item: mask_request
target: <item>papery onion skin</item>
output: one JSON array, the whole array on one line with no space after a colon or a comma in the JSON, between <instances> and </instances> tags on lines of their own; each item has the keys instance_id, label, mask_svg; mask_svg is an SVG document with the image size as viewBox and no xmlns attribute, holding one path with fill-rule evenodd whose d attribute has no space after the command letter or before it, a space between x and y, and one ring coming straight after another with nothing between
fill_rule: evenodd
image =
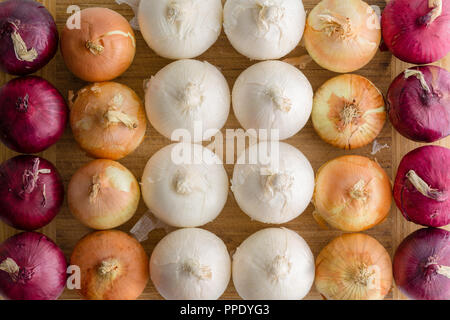
<instances>
[{"instance_id":1,"label":"papery onion skin","mask_svg":"<svg viewBox=\"0 0 450 320\"><path fill-rule=\"evenodd\" d=\"M284 228L267 228L254 233L240 244L233 256L232 271L233 283L240 297L246 300L299 300L304 298L309 292L314 282L314 257L306 241L294 231Z\"/></svg>"},{"instance_id":2,"label":"papery onion skin","mask_svg":"<svg viewBox=\"0 0 450 320\"><path fill-rule=\"evenodd\" d=\"M71 265L79 266L81 274L81 288L78 292L86 299L91 300L134 300L138 298L144 290L147 284L149 277L149 262L147 254L141 244L135 239L126 233L118 230L110 230L106 231L98 231L87 235L78 242L73 251L70 260Z\"/></svg>"},{"instance_id":3,"label":"papery onion skin","mask_svg":"<svg viewBox=\"0 0 450 320\"><path fill-rule=\"evenodd\" d=\"M379 134L383 128L386 121L386 110L383 96L379 90L371 81L364 77L354 74L345 74L333 78L324 83L315 93L311 118L315 130L324 141L336 147L347 150L356 149L365 146L373 141Z\"/></svg>"},{"instance_id":4,"label":"papery onion skin","mask_svg":"<svg viewBox=\"0 0 450 320\"><path fill-rule=\"evenodd\" d=\"M81 24L81 29L76 28L70 29L66 25L61 34L61 53L68 69L76 76L84 81L95 82L108 81L118 77L126 71L132 63L136 52L136 42L134 32L126 19L118 13L112 10L105 8L94 7L85 9L75 14L80 14Z\"/></svg>"},{"instance_id":5,"label":"papery onion skin","mask_svg":"<svg viewBox=\"0 0 450 320\"><path fill-rule=\"evenodd\" d=\"M316 260L316 271L315 284L317 289L326 300L381 300L388 294L392 286L393 279L392 274L392 265L390 257L385 248L375 239L367 235L359 233L360 234L345 234L332 240L326 247L321 250Z\"/></svg>"},{"instance_id":6,"label":"papery onion skin","mask_svg":"<svg viewBox=\"0 0 450 320\"><path fill-rule=\"evenodd\" d=\"M348 232L357 232L366 230L375 226L385 220L389 213L392 201L391 184L387 173L383 170L379 164L366 157L353 155L336 158L328 162L321 167L316 174L316 184L313 199L315 207L314 215L316 219L321 225L328 224L333 227Z\"/></svg>"},{"instance_id":7,"label":"papery onion skin","mask_svg":"<svg viewBox=\"0 0 450 320\"><path fill-rule=\"evenodd\" d=\"M395 202L405 218L409 221L425 226L436 227L447 226L450 222L450 171L448 165L450 162L450 149L444 147L431 145L417 148L404 156L399 165L393 189ZM414 186L411 180L411 170L414 171L416 179L422 179L426 185L430 188L430 193L427 197Z\"/></svg>"},{"instance_id":8,"label":"papery onion skin","mask_svg":"<svg viewBox=\"0 0 450 320\"><path fill-rule=\"evenodd\" d=\"M15 228L29 231L38 229L50 223L58 213L62 205L64 197L64 186L60 175L52 163L42 158L29 155L20 155L3 162L0 167L0 220Z\"/></svg>"},{"instance_id":9,"label":"papery onion skin","mask_svg":"<svg viewBox=\"0 0 450 320\"><path fill-rule=\"evenodd\" d=\"M36 153L41 152L48 148L58 141L64 132L68 119L69 110L64 99L55 87L47 81L42 78L35 76L29 76L13 79L0 88L0 139L7 147L17 152L24 153Z\"/></svg>"},{"instance_id":10,"label":"papery onion skin","mask_svg":"<svg viewBox=\"0 0 450 320\"><path fill-rule=\"evenodd\" d=\"M148 161L143 172L141 183L143 199L150 210L157 218L169 225L177 227L197 227L213 221L222 211L226 203L228 195L228 177L219 157L213 152L199 144L178 143L169 145L156 152ZM183 155L191 154L188 159L183 159Z\"/></svg>"},{"instance_id":11,"label":"papery onion skin","mask_svg":"<svg viewBox=\"0 0 450 320\"><path fill-rule=\"evenodd\" d=\"M210 48L217 40L221 32L223 11L221 0L216 0L202 1L203 0L185 1L159 0L161 1L140 1L137 15L139 24L139 28L145 40L151 48L159 55L166 58L175 60L193 58L202 54Z\"/></svg>"},{"instance_id":12,"label":"papery onion skin","mask_svg":"<svg viewBox=\"0 0 450 320\"><path fill-rule=\"evenodd\" d=\"M138 96L133 90L126 86L115 82L103 82L91 84L78 91L77 95L71 106L70 119L71 128L75 139L83 150L89 155L93 157L117 160L122 158L133 152L144 140L147 123L144 107L142 102Z\"/></svg>"},{"instance_id":13,"label":"papery onion skin","mask_svg":"<svg viewBox=\"0 0 450 320\"><path fill-rule=\"evenodd\" d=\"M397 249L394 256L393 269L395 282L400 291L410 299L419 300L450 300L450 232L446 230L435 228L424 228L414 232L404 239ZM447 268L446 274L442 266Z\"/></svg>"},{"instance_id":14,"label":"papery onion skin","mask_svg":"<svg viewBox=\"0 0 450 320\"><path fill-rule=\"evenodd\" d=\"M375 12L366 2L359 0L324 0L318 3L309 14L306 24L304 39L306 49L315 62L324 68L335 72L346 73L355 71L361 68L370 62L377 52L381 39L380 22Z\"/></svg>"},{"instance_id":15,"label":"papery onion skin","mask_svg":"<svg viewBox=\"0 0 450 320\"><path fill-rule=\"evenodd\" d=\"M442 14L430 23L430 16L432 9L429 5L430 0L391 0L386 6L382 14L381 23L384 42L391 52L399 59L406 62L414 64L425 64L434 62L445 57L450 50L450 41L448 40L450 36L450 4L447 0L442 0Z\"/></svg>"},{"instance_id":16,"label":"papery onion skin","mask_svg":"<svg viewBox=\"0 0 450 320\"><path fill-rule=\"evenodd\" d=\"M240 0L227 0L224 5L224 30L232 46L241 54L251 59L258 60L278 59L286 55L294 49L301 39L303 34L306 15L302 0L276 0L270 1L248 0L244 1Z\"/></svg>"},{"instance_id":17,"label":"papery onion skin","mask_svg":"<svg viewBox=\"0 0 450 320\"><path fill-rule=\"evenodd\" d=\"M0 70L7 73L15 75L25 75L33 73L45 66L54 56L58 48L58 42L59 38L56 24L52 16L44 6L40 2L25 0L8 0L0 3ZM26 48L19 49L22 40ZM16 45L16 51L13 39L15 37ZM18 35L17 39L14 35L16 31Z\"/></svg>"},{"instance_id":18,"label":"papery onion skin","mask_svg":"<svg viewBox=\"0 0 450 320\"><path fill-rule=\"evenodd\" d=\"M437 66L421 66L411 68L397 76L392 83L387 94L387 103L389 116L391 122L398 132L407 138L415 141L431 143L446 137L450 134L450 90L450 72ZM419 71L422 74L425 81L424 87L420 80L414 75L407 78L405 74L409 70Z\"/></svg>"},{"instance_id":19,"label":"papery onion skin","mask_svg":"<svg viewBox=\"0 0 450 320\"><path fill-rule=\"evenodd\" d=\"M67 263L62 251L51 239L40 233L34 232L23 232L8 239L0 245L0 295L7 299L14 300L56 300L63 292L66 282L67 276L66 272L67 268ZM9 273L3 270L7 265L5 260L9 258L20 268L15 272Z\"/></svg>"},{"instance_id":20,"label":"papery onion skin","mask_svg":"<svg viewBox=\"0 0 450 320\"><path fill-rule=\"evenodd\" d=\"M140 194L140 189L137 180L129 170L119 163L111 160L99 159L90 162L79 169L72 177L68 186L68 203L71 213L84 224L90 228L102 230L115 228L127 222L135 213L139 204Z\"/></svg>"},{"instance_id":21,"label":"papery onion skin","mask_svg":"<svg viewBox=\"0 0 450 320\"><path fill-rule=\"evenodd\" d=\"M214 234L206 230L195 228L183 228L170 233L159 242L153 251L150 261L151 278L159 293L167 300L216 300L223 294L227 287L231 277L231 260L224 242Z\"/></svg>"}]
</instances>

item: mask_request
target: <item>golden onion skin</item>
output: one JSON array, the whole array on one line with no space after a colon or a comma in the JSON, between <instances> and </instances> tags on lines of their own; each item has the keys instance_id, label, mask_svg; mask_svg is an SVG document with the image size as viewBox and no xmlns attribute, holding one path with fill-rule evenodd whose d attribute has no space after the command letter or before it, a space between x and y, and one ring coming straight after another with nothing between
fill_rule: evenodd
<instances>
[{"instance_id":1,"label":"golden onion skin","mask_svg":"<svg viewBox=\"0 0 450 320\"><path fill-rule=\"evenodd\" d=\"M371 61L377 52L381 39L381 30L379 18L374 10L366 2L359 0L323 0L317 5L312 10L307 18L304 39L305 45L308 52L315 62L324 68L336 72L343 73L352 72L361 68Z\"/></svg>"},{"instance_id":2,"label":"golden onion skin","mask_svg":"<svg viewBox=\"0 0 450 320\"><path fill-rule=\"evenodd\" d=\"M312 114L312 121L315 130L324 141L338 148L349 150L359 148L365 146L373 141L379 134L383 128L386 121L387 114L383 96L373 83L366 78L355 74L345 74L333 78L324 83L316 92L314 98Z\"/></svg>"},{"instance_id":3,"label":"golden onion skin","mask_svg":"<svg viewBox=\"0 0 450 320\"><path fill-rule=\"evenodd\" d=\"M357 233L359 234L345 234L332 240L320 253L316 260L316 269L315 286L324 299L333 300L381 300L388 294L392 286L393 281L391 260L389 255L385 248L375 239L365 234Z\"/></svg>"}]
</instances>

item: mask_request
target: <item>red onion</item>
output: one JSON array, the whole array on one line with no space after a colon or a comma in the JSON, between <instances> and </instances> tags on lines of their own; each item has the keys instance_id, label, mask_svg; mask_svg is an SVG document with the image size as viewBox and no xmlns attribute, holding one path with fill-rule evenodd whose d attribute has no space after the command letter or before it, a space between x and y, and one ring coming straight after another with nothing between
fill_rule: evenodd
<instances>
[{"instance_id":1,"label":"red onion","mask_svg":"<svg viewBox=\"0 0 450 320\"><path fill-rule=\"evenodd\" d=\"M406 70L394 79L388 91L387 98L388 110L391 122L398 132L409 139L421 142L433 142L446 137L450 134L450 73L444 69L436 66L420 66Z\"/></svg>"},{"instance_id":2,"label":"red onion","mask_svg":"<svg viewBox=\"0 0 450 320\"><path fill-rule=\"evenodd\" d=\"M400 163L394 185L394 198L398 207L406 219L420 225L435 227L439 227L444 226L450 223L450 172L448 164L450 163L450 149L438 146L422 146L406 154Z\"/></svg>"},{"instance_id":3,"label":"red onion","mask_svg":"<svg viewBox=\"0 0 450 320\"><path fill-rule=\"evenodd\" d=\"M67 263L63 253L59 247L50 239L41 233L31 232L25 232L16 235L6 240L0 247L0 295L7 299L16 300L55 300L60 296L64 289L67 277Z\"/></svg>"},{"instance_id":4,"label":"red onion","mask_svg":"<svg viewBox=\"0 0 450 320\"><path fill-rule=\"evenodd\" d=\"M64 194L64 187L60 176L56 168L48 161L39 157L28 155L20 155L5 161L0 167L0 219L14 228L31 231L42 227L48 224L58 213L63 202Z\"/></svg>"},{"instance_id":5,"label":"red onion","mask_svg":"<svg viewBox=\"0 0 450 320\"><path fill-rule=\"evenodd\" d=\"M396 284L403 293L411 299L420 300L450 300L450 232L442 229L432 228L424 228L414 232L404 239L398 248L395 254L393 263L394 277Z\"/></svg>"},{"instance_id":6,"label":"red onion","mask_svg":"<svg viewBox=\"0 0 450 320\"><path fill-rule=\"evenodd\" d=\"M383 12L381 20L382 31L384 42L392 53L398 58L403 61L415 64L425 64L434 62L446 56L450 49L450 5L449 1L439 0L391 0L386 6Z\"/></svg>"},{"instance_id":7,"label":"red onion","mask_svg":"<svg viewBox=\"0 0 450 320\"><path fill-rule=\"evenodd\" d=\"M0 70L15 75L24 75L33 73L47 64L54 56L58 47L58 31L53 17L43 5L37 2L28 0L9 0L0 3Z\"/></svg>"},{"instance_id":8,"label":"red onion","mask_svg":"<svg viewBox=\"0 0 450 320\"><path fill-rule=\"evenodd\" d=\"M26 77L13 79L3 86L0 90L0 139L6 146L20 153L37 153L46 149L55 143L63 133L68 119L69 111L64 99L54 86L42 78L34 76L28 76Z\"/></svg>"}]
</instances>

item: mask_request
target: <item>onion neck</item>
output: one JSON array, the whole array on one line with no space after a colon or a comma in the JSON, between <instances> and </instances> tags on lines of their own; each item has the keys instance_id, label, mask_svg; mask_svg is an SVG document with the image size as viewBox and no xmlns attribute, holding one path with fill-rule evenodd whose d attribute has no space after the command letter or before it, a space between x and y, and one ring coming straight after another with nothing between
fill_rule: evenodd
<instances>
[{"instance_id":1,"label":"onion neck","mask_svg":"<svg viewBox=\"0 0 450 320\"><path fill-rule=\"evenodd\" d=\"M361 179L353 186L349 192L349 193L351 197L352 198L356 200L366 201L368 196L368 193L366 189L365 190L366 185L365 181Z\"/></svg>"},{"instance_id":2,"label":"onion neck","mask_svg":"<svg viewBox=\"0 0 450 320\"><path fill-rule=\"evenodd\" d=\"M25 113L28 111L29 103L29 96L28 94L24 94L26 95L22 98L23 97L18 97L17 101L16 102L16 110L21 113Z\"/></svg>"},{"instance_id":3,"label":"onion neck","mask_svg":"<svg viewBox=\"0 0 450 320\"><path fill-rule=\"evenodd\" d=\"M278 192L283 193L287 192L291 189L293 182L293 178L291 175L284 173L275 173L268 175L264 176L265 178L263 182L264 186L266 192L269 192L272 196L274 195Z\"/></svg>"},{"instance_id":4,"label":"onion neck","mask_svg":"<svg viewBox=\"0 0 450 320\"><path fill-rule=\"evenodd\" d=\"M268 272L271 278L275 281L281 280L287 277L289 274L291 270L292 265L288 258L285 256L277 255L273 260L269 266L268 271Z\"/></svg>"},{"instance_id":5,"label":"onion neck","mask_svg":"<svg viewBox=\"0 0 450 320\"><path fill-rule=\"evenodd\" d=\"M130 39L134 48L136 47L136 42L134 37L131 33L127 33L119 30L115 30L106 33L94 40L88 40L85 42L85 46L92 54L97 55L101 55L105 48L101 43L102 39L109 36L118 35L125 37L130 38Z\"/></svg>"},{"instance_id":6,"label":"onion neck","mask_svg":"<svg viewBox=\"0 0 450 320\"><path fill-rule=\"evenodd\" d=\"M194 83L189 83L186 87L182 95L181 99L184 106L185 110L190 111L194 110L200 107L203 102L204 96L203 98L203 93L199 85Z\"/></svg>"},{"instance_id":7,"label":"onion neck","mask_svg":"<svg viewBox=\"0 0 450 320\"><path fill-rule=\"evenodd\" d=\"M283 7L273 4L258 4L259 8L258 16L257 21L259 28L266 30L270 29L270 25L274 25L278 26L282 20L284 16L285 10Z\"/></svg>"},{"instance_id":8,"label":"onion neck","mask_svg":"<svg viewBox=\"0 0 450 320\"><path fill-rule=\"evenodd\" d=\"M419 25L428 26L433 23L436 19L440 17L442 13L442 0L428 0L428 6L431 10L425 15L419 18L418 21Z\"/></svg>"},{"instance_id":9,"label":"onion neck","mask_svg":"<svg viewBox=\"0 0 450 320\"><path fill-rule=\"evenodd\" d=\"M22 176L22 180L23 186L21 191L20 192L21 195L27 194L31 194L36 188L37 187L37 183L40 174L46 174L51 173L51 169L39 169L40 161L37 157L33 159L33 165L31 169L26 169L23 174ZM45 195L45 191L43 191L44 197ZM44 183L43 188L45 188L45 184Z\"/></svg>"},{"instance_id":10,"label":"onion neck","mask_svg":"<svg viewBox=\"0 0 450 320\"><path fill-rule=\"evenodd\" d=\"M119 93L115 95L108 105L108 109L104 115L108 125L119 123L121 123L130 129L136 129L138 126L137 122L133 120L130 116L120 110L123 105L124 101L123 95Z\"/></svg>"},{"instance_id":11,"label":"onion neck","mask_svg":"<svg viewBox=\"0 0 450 320\"><path fill-rule=\"evenodd\" d=\"M343 122L344 128L346 127L353 122L361 117L361 112L358 107L354 98L351 103L347 102L346 102L344 107L340 113L341 120L342 124Z\"/></svg>"},{"instance_id":12,"label":"onion neck","mask_svg":"<svg viewBox=\"0 0 450 320\"><path fill-rule=\"evenodd\" d=\"M194 190L199 188L196 177L195 178L194 173L189 170L179 171L174 177L173 182L174 190L180 195L188 195L194 192Z\"/></svg>"},{"instance_id":13,"label":"onion neck","mask_svg":"<svg viewBox=\"0 0 450 320\"><path fill-rule=\"evenodd\" d=\"M18 31L18 27L14 22L10 21L8 23L12 30L11 31L11 38L13 45L16 58L20 61L31 62L33 62L38 56L38 54L35 48L28 49L26 44L23 39L20 35Z\"/></svg>"},{"instance_id":14,"label":"onion neck","mask_svg":"<svg viewBox=\"0 0 450 320\"><path fill-rule=\"evenodd\" d=\"M98 268L98 273L103 277L105 277L114 278L119 272L120 265L118 260L113 258L109 258L111 259L104 260L101 262Z\"/></svg>"},{"instance_id":15,"label":"onion neck","mask_svg":"<svg viewBox=\"0 0 450 320\"><path fill-rule=\"evenodd\" d=\"M318 15L323 24L322 30L330 37L336 36L343 40L347 40L353 38L355 35L353 31L352 23L348 17L343 17L338 15L334 15L330 14L324 14Z\"/></svg>"},{"instance_id":16,"label":"onion neck","mask_svg":"<svg viewBox=\"0 0 450 320\"><path fill-rule=\"evenodd\" d=\"M100 178L98 174L97 174L92 177L92 182L89 195L89 199L90 203L95 203L98 197L101 187L101 183Z\"/></svg>"},{"instance_id":17,"label":"onion neck","mask_svg":"<svg viewBox=\"0 0 450 320\"><path fill-rule=\"evenodd\" d=\"M404 73L405 77L405 79L407 79L412 76L416 77L419 80L422 87L424 91L428 92L426 93L431 93L431 90L428 85L426 81L423 73L419 70L406 69Z\"/></svg>"},{"instance_id":18,"label":"onion neck","mask_svg":"<svg viewBox=\"0 0 450 320\"><path fill-rule=\"evenodd\" d=\"M267 94L274 104L276 108L277 109L281 111L286 113L290 111L292 107L292 103L290 99L284 96L281 88L279 87L274 87L270 89L269 89L267 93Z\"/></svg>"},{"instance_id":19,"label":"onion neck","mask_svg":"<svg viewBox=\"0 0 450 320\"><path fill-rule=\"evenodd\" d=\"M411 170L405 175L415 188L418 191L424 196L439 202L442 202L447 200L448 196L447 192L431 188L414 170Z\"/></svg>"},{"instance_id":20,"label":"onion neck","mask_svg":"<svg viewBox=\"0 0 450 320\"><path fill-rule=\"evenodd\" d=\"M198 261L195 261L191 259L186 260L182 265L183 272L184 271L190 275L197 278L199 280L208 280L212 278L212 271L210 267L205 265L201 265Z\"/></svg>"},{"instance_id":21,"label":"onion neck","mask_svg":"<svg viewBox=\"0 0 450 320\"><path fill-rule=\"evenodd\" d=\"M429 257L428 261L427 262L424 267L425 267L425 273L428 275L435 273L435 272L450 279L450 266L439 265L436 261L435 257Z\"/></svg>"},{"instance_id":22,"label":"onion neck","mask_svg":"<svg viewBox=\"0 0 450 320\"><path fill-rule=\"evenodd\" d=\"M0 270L7 272L10 276L13 281L17 281L17 280L19 276L20 268L15 261L11 258L6 258L0 265Z\"/></svg>"}]
</instances>

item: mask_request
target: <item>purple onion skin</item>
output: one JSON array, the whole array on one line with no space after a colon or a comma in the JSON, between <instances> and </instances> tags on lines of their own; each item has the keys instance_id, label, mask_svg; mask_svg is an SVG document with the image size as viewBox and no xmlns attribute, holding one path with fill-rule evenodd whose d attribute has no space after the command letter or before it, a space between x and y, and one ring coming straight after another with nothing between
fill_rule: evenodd
<instances>
[{"instance_id":1,"label":"purple onion skin","mask_svg":"<svg viewBox=\"0 0 450 320\"><path fill-rule=\"evenodd\" d=\"M450 157L450 149L443 147L430 145L417 148L405 155L400 163L394 185L394 197L396 204L406 219L420 225L434 227L441 227L450 224L450 173L449 169ZM425 196L418 191L409 180L406 175L410 170L414 170L429 186L442 192L441 197L434 199Z\"/></svg>"},{"instance_id":2,"label":"purple onion skin","mask_svg":"<svg viewBox=\"0 0 450 320\"><path fill-rule=\"evenodd\" d=\"M67 263L62 251L51 239L40 233L34 232L24 232L7 239L0 247L0 264L7 258L13 259L20 268L17 275L12 276L7 272L0 270L0 294L7 299L14 300L56 300L62 293L66 284L67 274Z\"/></svg>"},{"instance_id":3,"label":"purple onion skin","mask_svg":"<svg viewBox=\"0 0 450 320\"><path fill-rule=\"evenodd\" d=\"M396 284L400 289L408 298L416 300L450 300L450 278L438 273L438 265L450 266L450 232L442 229L432 228L424 228L414 232L404 239L396 251L394 258L393 265L394 277Z\"/></svg>"},{"instance_id":4,"label":"purple onion skin","mask_svg":"<svg viewBox=\"0 0 450 320\"><path fill-rule=\"evenodd\" d=\"M64 195L64 186L61 178L56 168L48 161L39 157L28 155L20 155L5 161L0 167L0 220L17 229L25 230L29 231L38 229L46 225L52 221L59 211L63 203ZM33 189L33 175L30 175L33 171L37 158L39 162L38 170L49 169L51 173L39 173ZM44 187L45 189L45 198L44 195Z\"/></svg>"},{"instance_id":5,"label":"purple onion skin","mask_svg":"<svg viewBox=\"0 0 450 320\"><path fill-rule=\"evenodd\" d=\"M29 76L13 79L0 88L0 139L6 146L15 151L21 153L37 153L43 151L58 141L63 133L68 121L69 110L64 99L55 87L42 78L35 76Z\"/></svg>"},{"instance_id":6,"label":"purple onion skin","mask_svg":"<svg viewBox=\"0 0 450 320\"><path fill-rule=\"evenodd\" d=\"M430 90L430 93L423 89L419 80L414 76L410 76L407 80L403 73L396 77L389 88L387 95L387 103L390 120L397 131L405 137L414 141L431 143L446 137L450 134L450 73L444 69L436 66L419 66L410 69L421 71Z\"/></svg>"},{"instance_id":7,"label":"purple onion skin","mask_svg":"<svg viewBox=\"0 0 450 320\"><path fill-rule=\"evenodd\" d=\"M55 55L57 51L59 38L57 28L53 17L43 5L35 1L25 0L9 0L0 3L0 70L13 75L25 75L33 73L45 66ZM19 60L16 55L11 37L11 33L16 30L22 38L26 45L28 50L34 48L37 53L37 57L32 61Z\"/></svg>"},{"instance_id":8,"label":"purple onion skin","mask_svg":"<svg viewBox=\"0 0 450 320\"><path fill-rule=\"evenodd\" d=\"M384 42L392 53L399 59L406 62L414 64L428 64L444 58L450 50L450 3L446 0L442 0L442 14L430 24L430 9L428 5L428 0L391 0L386 6L382 14L381 23L382 33Z\"/></svg>"}]
</instances>

